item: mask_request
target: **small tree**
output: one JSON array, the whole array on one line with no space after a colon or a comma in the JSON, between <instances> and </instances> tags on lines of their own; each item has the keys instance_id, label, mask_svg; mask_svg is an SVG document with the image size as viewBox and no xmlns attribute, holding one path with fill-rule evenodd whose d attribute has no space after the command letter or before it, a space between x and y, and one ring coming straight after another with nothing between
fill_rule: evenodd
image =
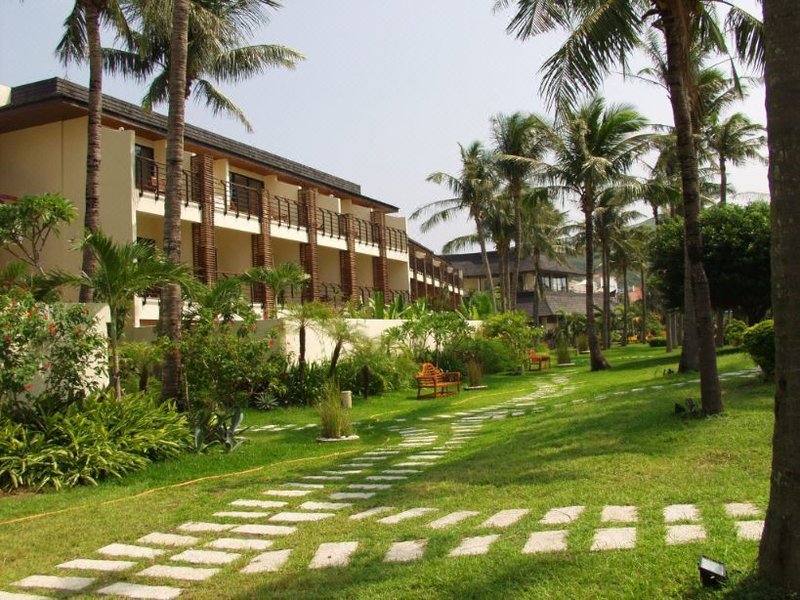
<instances>
[{"instance_id":1,"label":"small tree","mask_svg":"<svg viewBox=\"0 0 800 600\"><path fill-rule=\"evenodd\" d=\"M527 362L529 349L541 338L542 333L541 329L529 326L527 316L521 312L506 312L492 316L484 322L484 333L487 337L501 339L512 352L518 369L523 371Z\"/></svg>"}]
</instances>

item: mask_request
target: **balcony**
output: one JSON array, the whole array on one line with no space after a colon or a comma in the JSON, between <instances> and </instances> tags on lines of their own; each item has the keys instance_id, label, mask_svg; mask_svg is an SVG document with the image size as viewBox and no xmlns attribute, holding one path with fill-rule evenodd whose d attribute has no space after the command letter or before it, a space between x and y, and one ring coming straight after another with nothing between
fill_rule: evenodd
<instances>
[{"instance_id":1,"label":"balcony","mask_svg":"<svg viewBox=\"0 0 800 600\"><path fill-rule=\"evenodd\" d=\"M331 210L318 207L316 210L317 220L317 227L319 234L332 238L341 239L346 236L346 226L344 221L346 216Z\"/></svg>"},{"instance_id":2,"label":"balcony","mask_svg":"<svg viewBox=\"0 0 800 600\"><path fill-rule=\"evenodd\" d=\"M151 159L140 156L136 156L134 174L135 180L135 186L139 191L139 197L141 197L146 193L151 193L156 201L166 198L166 166ZM187 206L192 202L194 185L194 175L190 172L183 169L184 189L183 205Z\"/></svg>"},{"instance_id":3,"label":"balcony","mask_svg":"<svg viewBox=\"0 0 800 600\"><path fill-rule=\"evenodd\" d=\"M352 220L354 231L354 236L357 241L367 245L378 246L379 235L378 230L378 225L357 217L353 217Z\"/></svg>"},{"instance_id":4,"label":"balcony","mask_svg":"<svg viewBox=\"0 0 800 600\"><path fill-rule=\"evenodd\" d=\"M408 253L408 240L406 232L395 228L387 227L386 230L386 243L387 249L403 253Z\"/></svg>"},{"instance_id":5,"label":"balcony","mask_svg":"<svg viewBox=\"0 0 800 600\"><path fill-rule=\"evenodd\" d=\"M214 210L225 215L232 215L249 219L260 219L262 212L262 206L263 190L223 180L219 180L214 183Z\"/></svg>"},{"instance_id":6,"label":"balcony","mask_svg":"<svg viewBox=\"0 0 800 600\"><path fill-rule=\"evenodd\" d=\"M300 201L278 196L270 196L271 221L279 225L292 228L299 229L307 227L307 219Z\"/></svg>"}]
</instances>

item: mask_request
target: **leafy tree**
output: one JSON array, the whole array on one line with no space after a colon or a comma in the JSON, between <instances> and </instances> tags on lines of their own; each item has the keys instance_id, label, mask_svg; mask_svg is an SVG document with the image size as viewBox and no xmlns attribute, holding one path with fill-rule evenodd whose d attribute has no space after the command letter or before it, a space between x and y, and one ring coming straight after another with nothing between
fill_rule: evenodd
<instances>
[{"instance_id":1,"label":"leafy tree","mask_svg":"<svg viewBox=\"0 0 800 600\"><path fill-rule=\"evenodd\" d=\"M284 308L287 292L296 288L301 288L309 281L310 277L298 262L286 262L269 269L261 267L251 268L242 275L242 281L266 285L271 291L279 307Z\"/></svg>"},{"instance_id":2,"label":"leafy tree","mask_svg":"<svg viewBox=\"0 0 800 600\"><path fill-rule=\"evenodd\" d=\"M793 0L764 0L764 24L766 56L766 98L770 163L769 176L772 201L771 215L772 235L772 303L775 332L775 420L770 497L759 553L759 575L769 582L796 593L800 591L800 487L796 478L800 470L800 390L800 374L796 365L800 350L800 322L797 318L797 302L800 297L800 276L797 259L800 254L800 240L797 234L797 224L800 220L800 205L797 201L797 192L800 187L800 166L797 162L797 150L800 138L800 106L797 101L797 92L800 87L800 71L796 68L800 57L800 5Z\"/></svg>"},{"instance_id":3,"label":"leafy tree","mask_svg":"<svg viewBox=\"0 0 800 600\"><path fill-rule=\"evenodd\" d=\"M542 332L541 328L529 326L527 317L524 313L516 311L508 311L503 313L492 316L484 321L483 328L483 333L487 338L501 340L510 351L514 358L516 366L520 371L524 370L528 360L528 351L541 338Z\"/></svg>"},{"instance_id":4,"label":"leafy tree","mask_svg":"<svg viewBox=\"0 0 800 600\"><path fill-rule=\"evenodd\" d=\"M62 225L71 223L75 219L76 213L74 205L59 193L47 193L39 196L27 195L12 202L0 204L0 247L8 252L16 259L34 268L41 274L45 273L41 259L42 250L52 234L58 236Z\"/></svg>"}]
</instances>

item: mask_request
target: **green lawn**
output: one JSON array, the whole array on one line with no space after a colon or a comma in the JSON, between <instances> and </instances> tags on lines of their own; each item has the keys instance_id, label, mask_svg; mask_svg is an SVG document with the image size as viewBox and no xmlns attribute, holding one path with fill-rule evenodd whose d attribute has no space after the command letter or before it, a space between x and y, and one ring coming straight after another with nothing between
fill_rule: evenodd
<instances>
[{"instance_id":1,"label":"green lawn","mask_svg":"<svg viewBox=\"0 0 800 600\"><path fill-rule=\"evenodd\" d=\"M238 498L267 499L263 491L336 466L372 448L395 446L401 441L396 426L422 427L440 434L438 445L452 437L451 420L423 418L492 406L544 388L545 395L523 415L487 421L473 441L450 452L436 465L324 522L300 524L297 534L276 539L273 549L293 548L288 564L279 573L239 574L244 558L205 582L179 584L188 589L181 598L603 598L766 597L750 580L758 544L737 540L734 521L723 512L724 502L752 502L763 510L767 503L772 417L771 387L754 377L730 377L723 380L725 415L708 419L679 418L673 414L673 401L700 396L694 376L664 375L676 366L678 355L637 345L607 353L614 370L591 374L583 358L571 369L487 378L488 390L433 400L416 400L410 391L353 403L359 441L338 445L316 444L314 430L248 434L251 441L232 454L209 453L155 466L124 481L57 493L12 495L0 498L0 589L12 591L10 583L32 574L87 574L58 572L57 563L77 558L100 558L95 550L112 542L130 543L153 531L173 532L185 520L216 521L212 514ZM638 506L636 549L599 552L588 551L604 505ZM585 505L586 511L568 530L568 552L528 555L520 553L531 531L546 529L537 522L551 507ZM665 544L664 506L687 503L698 505L708 540L673 547ZM378 505L437 508L431 516L387 526L370 519L351 521L347 515ZM359 541L350 567L315 570L306 568L320 542ZM706 592L700 586L695 562L702 553L726 562L732 582L720 592ZM247 424L307 424L318 420L312 408L247 414ZM424 559L406 564L384 564L383 556L393 542L428 538ZM447 557L464 537L500 533L485 556ZM479 522L501 509L530 508L529 514L505 530L481 530ZM480 516L442 530L427 529L426 523L457 509L480 511ZM753 367L745 355L727 354L718 359L722 374ZM150 580L130 574L127 580L168 586L165 580ZM309 495L308 500L326 500L327 491ZM100 581L117 581L124 575L100 576ZM344 485L327 484L335 492Z\"/></svg>"}]
</instances>

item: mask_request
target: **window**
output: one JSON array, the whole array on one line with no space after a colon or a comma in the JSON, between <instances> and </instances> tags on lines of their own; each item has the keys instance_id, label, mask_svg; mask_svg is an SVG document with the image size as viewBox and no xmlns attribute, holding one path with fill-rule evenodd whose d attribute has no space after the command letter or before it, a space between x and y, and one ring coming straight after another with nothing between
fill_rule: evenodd
<instances>
[{"instance_id":1,"label":"window","mask_svg":"<svg viewBox=\"0 0 800 600\"><path fill-rule=\"evenodd\" d=\"M243 212L254 215L259 214L262 195L264 187L263 181L237 173L230 173L230 194L231 208L239 212Z\"/></svg>"}]
</instances>

